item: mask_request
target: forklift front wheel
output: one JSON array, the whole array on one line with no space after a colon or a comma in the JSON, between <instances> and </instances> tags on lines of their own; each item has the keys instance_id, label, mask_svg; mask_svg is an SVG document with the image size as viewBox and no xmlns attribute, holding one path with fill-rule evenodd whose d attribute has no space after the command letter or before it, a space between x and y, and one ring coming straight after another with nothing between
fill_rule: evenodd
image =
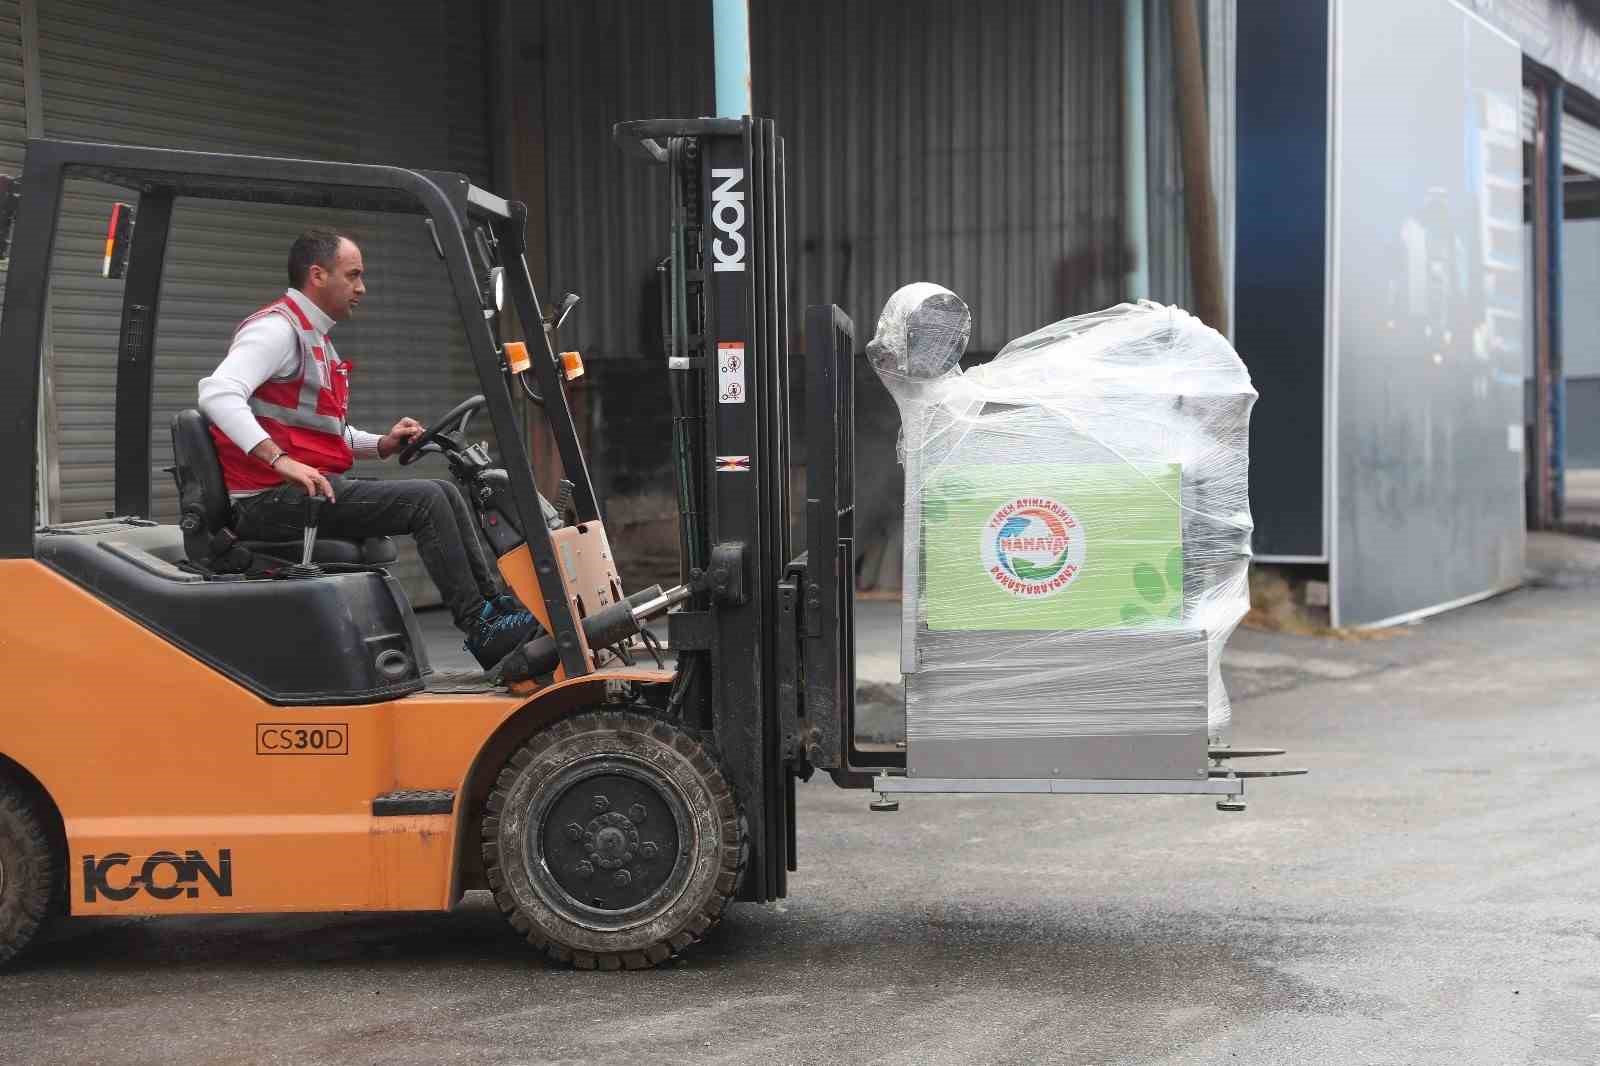
<instances>
[{"instance_id":1,"label":"forklift front wheel","mask_svg":"<svg viewBox=\"0 0 1600 1066\"><path fill-rule=\"evenodd\" d=\"M0 776L0 967L4 966L21 952L33 941L52 914L52 905L61 891L62 864L51 843L36 801L4 776Z\"/></svg>"},{"instance_id":2,"label":"forklift front wheel","mask_svg":"<svg viewBox=\"0 0 1600 1066\"><path fill-rule=\"evenodd\" d=\"M497 902L515 928L554 959L588 969L641 969L660 963L700 939L718 921L737 888L747 851L737 800L712 751L680 726L635 711L591 711L554 723L533 737L509 759L488 799L481 829L485 867Z\"/></svg>"}]
</instances>

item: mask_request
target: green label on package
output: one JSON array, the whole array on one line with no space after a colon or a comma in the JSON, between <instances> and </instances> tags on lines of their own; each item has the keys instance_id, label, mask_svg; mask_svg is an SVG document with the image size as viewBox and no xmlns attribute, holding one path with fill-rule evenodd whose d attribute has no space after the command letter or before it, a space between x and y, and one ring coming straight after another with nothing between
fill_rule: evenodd
<instances>
[{"instance_id":1,"label":"green label on package","mask_svg":"<svg viewBox=\"0 0 1600 1066\"><path fill-rule=\"evenodd\" d=\"M1177 625L1181 619L1183 588L1179 465L1115 464L1075 465L1011 464L954 466L941 470L925 484L922 501L925 617L931 630L1074 630Z\"/></svg>"}]
</instances>

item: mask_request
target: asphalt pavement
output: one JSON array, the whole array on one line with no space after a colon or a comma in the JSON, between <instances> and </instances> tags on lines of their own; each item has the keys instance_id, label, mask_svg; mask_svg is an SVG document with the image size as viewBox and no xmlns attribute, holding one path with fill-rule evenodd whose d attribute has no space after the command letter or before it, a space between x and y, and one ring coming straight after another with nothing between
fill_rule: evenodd
<instances>
[{"instance_id":1,"label":"asphalt pavement","mask_svg":"<svg viewBox=\"0 0 1600 1066\"><path fill-rule=\"evenodd\" d=\"M675 964L636 974L577 973L529 955L485 897L472 896L452 914L75 921L0 983L0 1063L506 1063L1261 1064L1600 1064L1600 542L1538 536L1530 549L1530 586L1375 640L1347 641L1241 631L1225 660L1235 703L1234 743L1282 745L1312 776L1251 783L1248 814L1221 814L1205 798L909 797L898 814L870 814L865 796L817 779L799 789L799 870L783 903L736 906L709 941Z\"/></svg>"}]
</instances>

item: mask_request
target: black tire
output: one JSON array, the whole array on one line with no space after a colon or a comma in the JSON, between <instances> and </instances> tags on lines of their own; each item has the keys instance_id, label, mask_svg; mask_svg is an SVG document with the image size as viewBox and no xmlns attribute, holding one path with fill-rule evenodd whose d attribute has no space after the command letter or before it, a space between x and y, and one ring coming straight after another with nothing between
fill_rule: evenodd
<instances>
[{"instance_id":1,"label":"black tire","mask_svg":"<svg viewBox=\"0 0 1600 1066\"><path fill-rule=\"evenodd\" d=\"M34 941L56 909L53 905L61 895L62 860L52 845L34 797L0 775L0 967L4 967L19 955Z\"/></svg>"},{"instance_id":2,"label":"black tire","mask_svg":"<svg viewBox=\"0 0 1600 1066\"><path fill-rule=\"evenodd\" d=\"M586 969L642 969L658 964L700 940L719 919L738 886L746 855L744 827L736 797L711 750L680 726L631 710L587 712L555 723L535 735L508 760L488 798L481 830L487 876L499 907L528 942L554 959Z\"/></svg>"}]
</instances>

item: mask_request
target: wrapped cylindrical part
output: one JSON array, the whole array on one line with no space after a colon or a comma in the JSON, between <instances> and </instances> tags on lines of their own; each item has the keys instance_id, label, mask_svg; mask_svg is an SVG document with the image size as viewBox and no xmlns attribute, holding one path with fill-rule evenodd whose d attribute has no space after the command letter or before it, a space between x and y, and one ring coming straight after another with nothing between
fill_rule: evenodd
<instances>
[{"instance_id":1,"label":"wrapped cylindrical part","mask_svg":"<svg viewBox=\"0 0 1600 1066\"><path fill-rule=\"evenodd\" d=\"M1180 309L1142 301L1058 322L1009 343L990 363L962 372L958 363L971 320L959 298L934 285L900 289L886 306L868 355L900 408L906 482L903 655L913 766L918 742L994 742L990 755L1015 750L1023 762L1035 758L1027 743L1095 737L1096 750L1142 774L1120 737L1220 734L1231 714L1219 667L1223 644L1248 608L1247 569L1252 528L1247 491L1249 415L1256 395L1242 361L1223 337ZM1042 755L1026 772L1050 774L1063 764L1054 755Z\"/></svg>"},{"instance_id":2,"label":"wrapped cylindrical part","mask_svg":"<svg viewBox=\"0 0 1600 1066\"><path fill-rule=\"evenodd\" d=\"M966 304L953 292L935 284L924 282L904 286L891 295L880 316L877 332L867 349L868 356L879 375L900 377L910 382L936 381L957 367L970 337L971 315Z\"/></svg>"}]
</instances>

